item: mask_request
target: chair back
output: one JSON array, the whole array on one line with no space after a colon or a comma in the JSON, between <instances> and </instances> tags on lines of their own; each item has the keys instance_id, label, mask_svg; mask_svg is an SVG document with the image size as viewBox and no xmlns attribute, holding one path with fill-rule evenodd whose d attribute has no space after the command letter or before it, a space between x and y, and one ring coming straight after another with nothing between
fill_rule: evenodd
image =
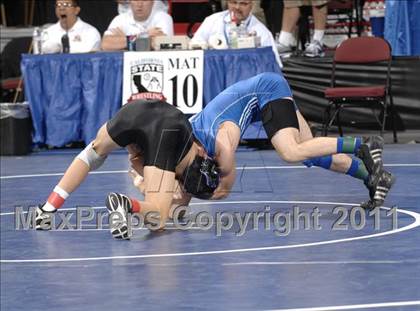
<instances>
[{"instance_id":1,"label":"chair back","mask_svg":"<svg viewBox=\"0 0 420 311\"><path fill-rule=\"evenodd\" d=\"M385 61L390 61L392 57L391 54L391 50L390 46L387 41L381 38L375 37L359 37L355 38L351 38L344 41L338 46L335 52L334 58L334 62L339 63L369 63Z\"/></svg>"},{"instance_id":2,"label":"chair back","mask_svg":"<svg viewBox=\"0 0 420 311\"><path fill-rule=\"evenodd\" d=\"M21 75L20 63L21 61L21 55L25 53L29 53L32 41L32 37L18 37L14 38L7 43L1 53L1 70L2 72L1 79L20 77Z\"/></svg>"},{"instance_id":3,"label":"chair back","mask_svg":"<svg viewBox=\"0 0 420 311\"><path fill-rule=\"evenodd\" d=\"M354 6L354 1L352 0L332 0L328 2L328 11L331 12L346 10L353 10Z\"/></svg>"}]
</instances>

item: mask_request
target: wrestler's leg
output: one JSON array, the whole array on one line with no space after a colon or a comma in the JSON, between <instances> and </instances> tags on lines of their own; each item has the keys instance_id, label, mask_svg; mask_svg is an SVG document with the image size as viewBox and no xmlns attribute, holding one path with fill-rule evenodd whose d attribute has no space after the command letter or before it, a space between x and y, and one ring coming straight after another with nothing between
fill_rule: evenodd
<instances>
[{"instance_id":1,"label":"wrestler's leg","mask_svg":"<svg viewBox=\"0 0 420 311\"><path fill-rule=\"evenodd\" d=\"M35 228L39 230L44 229L45 230L51 229L51 213L54 212L61 207L72 192L77 189L87 176L90 170L94 170L101 166L105 160L107 155L114 149L119 147L110 137L106 129L106 125L103 125L98 132L95 140L88 145L72 162L59 182L54 188L48 198L46 203L36 209Z\"/></svg>"},{"instance_id":2,"label":"wrestler's leg","mask_svg":"<svg viewBox=\"0 0 420 311\"><path fill-rule=\"evenodd\" d=\"M109 194L106 201L107 208L111 214L110 223L112 235L116 238L127 239L131 238L131 231L130 224L128 220L132 213L137 213L141 215L146 223L148 223L150 229L154 230L158 230L164 227L166 222L169 217L169 213L173 197L173 191L175 183L175 172L162 170L156 167L146 166L144 170L145 197L143 202L134 198L129 198L123 194L113 193ZM114 223L117 218L119 223ZM113 214L118 213L119 215Z\"/></svg>"},{"instance_id":3,"label":"wrestler's leg","mask_svg":"<svg viewBox=\"0 0 420 311\"><path fill-rule=\"evenodd\" d=\"M364 182L368 182L369 174L364 165L362 161L351 157L345 154L336 154L307 160L302 162L309 167L314 166L320 167L337 172L346 174L364 181ZM299 124L300 142L306 141L312 139L313 137L312 133L308 124L300 112L296 111L297 116Z\"/></svg>"},{"instance_id":4,"label":"wrestler's leg","mask_svg":"<svg viewBox=\"0 0 420 311\"><path fill-rule=\"evenodd\" d=\"M267 134L278 154L287 162L297 162L319 157L343 153L354 154L361 158L364 162L369 172L378 173L382 166L382 160L381 156L383 145L383 139L376 136L363 141L361 137L340 137L336 138L330 137L318 137L302 141L300 137L298 116L296 106L291 98L281 98L268 103L262 108L262 120Z\"/></svg>"},{"instance_id":5,"label":"wrestler's leg","mask_svg":"<svg viewBox=\"0 0 420 311\"><path fill-rule=\"evenodd\" d=\"M370 137L367 139L347 137L340 137L336 138L326 137L315 138L309 139L308 134L307 122L303 122L303 130L305 134L304 138L308 138L306 141L300 137L298 116L296 112L296 107L291 99L285 98L271 102L263 108L262 115L263 121L267 134L280 157L289 162L296 162L306 160L311 160L313 164L326 168L331 168L332 157L330 156L342 153L353 154L358 156L363 162L364 166L357 160L352 161L346 173L357 178L364 180L366 186L368 187L371 199L370 206L376 206L381 205L395 180L392 175L384 170L382 160L383 138L376 136ZM341 172L346 167L341 163ZM366 169L370 174L366 174Z\"/></svg>"},{"instance_id":6,"label":"wrestler's leg","mask_svg":"<svg viewBox=\"0 0 420 311\"><path fill-rule=\"evenodd\" d=\"M103 125L98 132L96 137L72 162L59 182L50 195L43 209L50 212L61 207L64 203L65 199L82 183L90 171L98 168L103 162L108 154L114 149L119 147L111 138L108 134L105 125Z\"/></svg>"}]
</instances>

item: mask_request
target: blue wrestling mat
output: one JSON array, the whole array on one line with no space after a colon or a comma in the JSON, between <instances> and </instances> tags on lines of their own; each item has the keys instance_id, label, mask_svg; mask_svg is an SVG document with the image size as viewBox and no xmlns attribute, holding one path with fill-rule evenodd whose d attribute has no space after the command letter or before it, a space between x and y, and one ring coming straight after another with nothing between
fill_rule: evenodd
<instances>
[{"instance_id":1,"label":"blue wrestling mat","mask_svg":"<svg viewBox=\"0 0 420 311\"><path fill-rule=\"evenodd\" d=\"M114 240L109 232L104 204L106 195L112 191L126 193L141 199L127 174L128 164L126 152L120 151L112 154L101 169L93 173L70 197L57 215L54 231L36 231L26 229L30 207L43 202L79 150L39 152L26 157L1 157L1 310L295 310L420 310L420 145L386 145L384 152L384 161L387 169L397 176L397 181L382 208L370 213L357 205L368 198L367 190L359 180L320 169L288 164L281 161L274 151L239 150L237 156L238 174L233 193L225 200L213 202L193 200L186 218L179 224L169 223L167 231L155 233L134 224L132 241Z\"/></svg>"}]
</instances>

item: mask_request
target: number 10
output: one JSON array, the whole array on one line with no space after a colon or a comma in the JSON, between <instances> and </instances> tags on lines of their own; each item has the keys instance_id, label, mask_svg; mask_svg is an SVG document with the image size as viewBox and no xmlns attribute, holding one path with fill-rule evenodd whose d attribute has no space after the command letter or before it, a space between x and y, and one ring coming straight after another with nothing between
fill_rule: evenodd
<instances>
[{"instance_id":1,"label":"number 10","mask_svg":"<svg viewBox=\"0 0 420 311\"><path fill-rule=\"evenodd\" d=\"M194 106L196 104L198 95L198 84L196 79L194 75L190 74L185 77L183 84L183 88L182 91L183 95L183 99L185 103L186 106L190 108ZM174 76L170 81L172 81L172 86L173 102L172 104L176 107L178 107L178 76ZM192 103L189 102L190 96L189 97L191 90L192 92Z\"/></svg>"}]
</instances>

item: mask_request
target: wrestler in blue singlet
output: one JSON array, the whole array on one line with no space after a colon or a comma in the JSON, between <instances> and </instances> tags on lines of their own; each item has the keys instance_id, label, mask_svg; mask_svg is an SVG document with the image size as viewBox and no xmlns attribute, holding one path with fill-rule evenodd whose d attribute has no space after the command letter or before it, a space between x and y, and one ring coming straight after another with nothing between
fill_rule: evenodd
<instances>
[{"instance_id":1,"label":"wrestler in blue singlet","mask_svg":"<svg viewBox=\"0 0 420 311\"><path fill-rule=\"evenodd\" d=\"M292 93L288 83L281 74L269 73L263 73L254 77L237 83L227 88L206 105L203 111L190 118L193 133L196 138L203 145L209 157L216 158L216 137L221 124L227 121L234 122L240 129L241 138L250 123L261 120L269 141L281 130L287 128L294 128L299 131L298 109L292 97ZM370 176L363 161L352 157L350 166L345 174L363 180L369 191L372 201L377 192L375 183L369 183ZM361 138L348 138L338 137L337 142L337 153L353 153L361 143ZM316 166L331 170L333 159L332 154L308 159L302 162L308 167ZM385 177L389 180L385 188L389 190L393 182L390 177ZM346 150L346 146L350 146L350 150Z\"/></svg>"},{"instance_id":2,"label":"wrestler in blue singlet","mask_svg":"<svg viewBox=\"0 0 420 311\"><path fill-rule=\"evenodd\" d=\"M266 104L275 100L287 97L292 99L292 93L288 83L282 75L275 73L263 73L249 79L234 84L223 91L211 101L206 106L201 112L190 118L191 123L194 135L203 145L210 157L214 157L215 153L215 141L218 130L221 124L227 121L231 121L238 125L242 137L247 127L253 122L261 120L261 112Z\"/></svg>"}]
</instances>

